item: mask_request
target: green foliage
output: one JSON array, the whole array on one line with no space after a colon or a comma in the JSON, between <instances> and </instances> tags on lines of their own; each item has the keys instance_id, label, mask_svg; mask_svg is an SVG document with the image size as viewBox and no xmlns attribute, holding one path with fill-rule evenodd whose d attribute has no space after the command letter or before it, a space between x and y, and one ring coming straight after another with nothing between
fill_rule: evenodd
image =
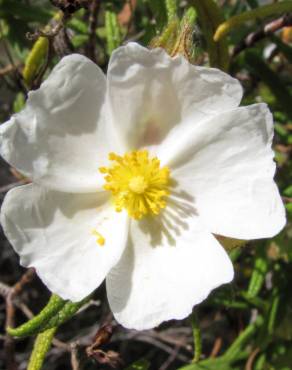
<instances>
[{"instance_id":1,"label":"green foliage","mask_svg":"<svg viewBox=\"0 0 292 370\"><path fill-rule=\"evenodd\" d=\"M253 271L250 280L248 288L247 294L249 298L253 298L257 296L259 293L264 283L264 280L269 267L268 260L263 256L260 255L255 257L255 261Z\"/></svg>"},{"instance_id":2,"label":"green foliage","mask_svg":"<svg viewBox=\"0 0 292 370\"><path fill-rule=\"evenodd\" d=\"M150 365L151 364L147 361L143 359L141 360L139 360L134 363L128 367L127 368L126 370L148 370Z\"/></svg>"},{"instance_id":3,"label":"green foliage","mask_svg":"<svg viewBox=\"0 0 292 370\"><path fill-rule=\"evenodd\" d=\"M32 319L26 323L17 328L13 328L7 327L7 331L11 336L20 337L24 337L28 336L33 335L39 332L41 327L43 327L47 322L50 319L64 306L66 302L59 297L57 295L53 294L50 299L48 303L42 311Z\"/></svg>"},{"instance_id":4,"label":"green foliage","mask_svg":"<svg viewBox=\"0 0 292 370\"><path fill-rule=\"evenodd\" d=\"M214 0L206 0L203 2L199 0L192 0L192 4L195 8L198 14L198 19L202 28L203 35L204 35L207 47L209 58L210 66L219 68L223 70L228 70L229 61L228 46L227 42L224 37L219 42L215 42L213 39L214 32L219 25L224 20L224 16L222 12L219 7Z\"/></svg>"},{"instance_id":5,"label":"green foliage","mask_svg":"<svg viewBox=\"0 0 292 370\"><path fill-rule=\"evenodd\" d=\"M231 18L227 21L221 24L217 29L214 35L214 40L217 41L233 30L239 26L243 23L250 21L254 21L265 18L271 16L275 16L279 14L287 12L287 13L292 11L292 2L289 0L285 0L287 1L282 1L278 3L270 4L255 8L255 9L245 12Z\"/></svg>"},{"instance_id":6,"label":"green foliage","mask_svg":"<svg viewBox=\"0 0 292 370\"><path fill-rule=\"evenodd\" d=\"M37 76L41 69L47 57L49 48L49 42L48 38L44 37L39 37L33 46L29 54L26 59L25 66L23 70L23 79L27 86L31 86L34 80Z\"/></svg>"},{"instance_id":7,"label":"green foliage","mask_svg":"<svg viewBox=\"0 0 292 370\"><path fill-rule=\"evenodd\" d=\"M51 346L52 341L54 337L55 333L57 329L56 327L49 329L38 335L34 344L34 347L31 355L27 369L28 370L39 370L42 368L45 358L46 355Z\"/></svg>"},{"instance_id":8,"label":"green foliage","mask_svg":"<svg viewBox=\"0 0 292 370\"><path fill-rule=\"evenodd\" d=\"M165 2L167 13L168 21L170 21L175 17L177 16L177 7L176 0L165 0Z\"/></svg>"},{"instance_id":9,"label":"green foliage","mask_svg":"<svg viewBox=\"0 0 292 370\"><path fill-rule=\"evenodd\" d=\"M117 16L113 11L107 10L105 13L105 27L106 31L107 47L107 51L110 56L113 51L113 50L117 48L121 43L121 34L120 27L118 23Z\"/></svg>"},{"instance_id":10,"label":"green foliage","mask_svg":"<svg viewBox=\"0 0 292 370\"><path fill-rule=\"evenodd\" d=\"M292 95L289 90L284 83L280 80L278 75L268 66L256 52L247 52L245 56L246 60L247 67L251 70L251 72L260 77L263 82L270 88L271 93L275 96L281 107L286 113L291 120L292 118L292 104L291 106L292 99Z\"/></svg>"},{"instance_id":11,"label":"green foliage","mask_svg":"<svg viewBox=\"0 0 292 370\"><path fill-rule=\"evenodd\" d=\"M79 302L69 302L71 301L66 302L64 306L52 317L49 319L41 329L41 331L46 330L47 330L54 327L58 327L68 320L72 318L77 311L89 301L90 297L91 296L89 296Z\"/></svg>"}]
</instances>

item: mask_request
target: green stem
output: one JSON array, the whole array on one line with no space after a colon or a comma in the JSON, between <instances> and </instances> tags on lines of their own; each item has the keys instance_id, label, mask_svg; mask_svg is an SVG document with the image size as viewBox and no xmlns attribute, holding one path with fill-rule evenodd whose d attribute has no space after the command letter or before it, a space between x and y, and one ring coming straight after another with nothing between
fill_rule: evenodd
<instances>
[{"instance_id":1,"label":"green stem","mask_svg":"<svg viewBox=\"0 0 292 370\"><path fill-rule=\"evenodd\" d=\"M170 21L175 17L176 17L177 13L177 4L176 0L165 0L165 4L167 12L167 17L169 22Z\"/></svg>"},{"instance_id":2,"label":"green stem","mask_svg":"<svg viewBox=\"0 0 292 370\"><path fill-rule=\"evenodd\" d=\"M267 328L268 330L269 335L272 335L274 331L275 327L275 323L277 318L278 311L280 304L280 296L278 296L277 291L272 300L271 307L269 315Z\"/></svg>"},{"instance_id":3,"label":"green stem","mask_svg":"<svg viewBox=\"0 0 292 370\"><path fill-rule=\"evenodd\" d=\"M80 308L90 300L91 296L91 295L79 302L67 302L64 306L56 315L52 317L44 327L44 330L53 328L54 327L58 327L66 321L70 319Z\"/></svg>"},{"instance_id":4,"label":"green stem","mask_svg":"<svg viewBox=\"0 0 292 370\"><path fill-rule=\"evenodd\" d=\"M244 347L247 343L251 337L253 337L256 332L259 328L259 327L263 325L264 321L264 320L262 316L258 316L255 322L247 326L247 327L237 338L225 353L222 357L222 359L226 359L226 360L230 361L234 358L235 358L243 351Z\"/></svg>"},{"instance_id":5,"label":"green stem","mask_svg":"<svg viewBox=\"0 0 292 370\"><path fill-rule=\"evenodd\" d=\"M39 370L41 369L46 355L51 346L52 341L54 337L55 333L57 329L56 327L49 329L38 335L35 341L33 350L30 357L29 362L27 369L28 370Z\"/></svg>"},{"instance_id":6,"label":"green stem","mask_svg":"<svg viewBox=\"0 0 292 370\"><path fill-rule=\"evenodd\" d=\"M105 13L105 28L106 30L107 48L108 53L110 56L114 49L115 49L119 46L121 42L121 38L119 25L118 23L117 16L114 12L107 10Z\"/></svg>"},{"instance_id":7,"label":"green stem","mask_svg":"<svg viewBox=\"0 0 292 370\"><path fill-rule=\"evenodd\" d=\"M248 21L253 21L265 18L271 16L275 16L279 14L292 11L292 0L284 1L266 5L261 7L256 8L252 10L244 12L231 18L223 23L219 25L214 35L214 41L218 41L228 34L230 31Z\"/></svg>"},{"instance_id":8,"label":"green stem","mask_svg":"<svg viewBox=\"0 0 292 370\"><path fill-rule=\"evenodd\" d=\"M266 360L266 354L264 353L262 353L259 357L255 365L254 370L263 370L264 368L264 367Z\"/></svg>"},{"instance_id":9,"label":"green stem","mask_svg":"<svg viewBox=\"0 0 292 370\"><path fill-rule=\"evenodd\" d=\"M195 363L199 362L201 356L202 350L201 331L200 331L198 319L197 312L193 311L192 315L191 316L191 322L193 335L194 347L194 356L192 362Z\"/></svg>"},{"instance_id":10,"label":"green stem","mask_svg":"<svg viewBox=\"0 0 292 370\"><path fill-rule=\"evenodd\" d=\"M256 258L254 267L250 281L247 293L248 297L252 298L257 296L259 293L264 283L265 277L268 270L268 262L266 258L260 256Z\"/></svg>"},{"instance_id":11,"label":"green stem","mask_svg":"<svg viewBox=\"0 0 292 370\"><path fill-rule=\"evenodd\" d=\"M11 336L20 337L24 337L32 335L39 332L42 327L55 315L61 310L66 303L63 299L53 293L48 303L39 314L32 319L20 326L16 328L12 328L8 327L7 331Z\"/></svg>"}]
</instances>

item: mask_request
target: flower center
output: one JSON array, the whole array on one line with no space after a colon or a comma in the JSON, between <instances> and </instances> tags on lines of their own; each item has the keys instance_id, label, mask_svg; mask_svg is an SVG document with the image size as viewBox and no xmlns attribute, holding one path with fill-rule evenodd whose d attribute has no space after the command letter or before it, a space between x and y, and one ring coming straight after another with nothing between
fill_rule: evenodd
<instances>
[{"instance_id":1,"label":"flower center","mask_svg":"<svg viewBox=\"0 0 292 370\"><path fill-rule=\"evenodd\" d=\"M162 209L166 207L166 198L169 194L169 185L170 181L169 176L170 172L168 167L160 167L160 162L157 157L149 158L149 154L147 150L140 150L127 153L122 157L113 153L109 153L109 159L115 163L110 167L103 167L99 169L101 173L105 175L106 184L104 186L105 190L111 191L114 201L116 211L119 212L123 209L126 209L130 217L136 219L140 219L144 216L149 215L158 215Z\"/></svg>"},{"instance_id":2,"label":"flower center","mask_svg":"<svg viewBox=\"0 0 292 370\"><path fill-rule=\"evenodd\" d=\"M129 182L129 189L133 192L139 194L143 194L145 191L148 185L143 176L135 176L137 177L133 177Z\"/></svg>"}]
</instances>

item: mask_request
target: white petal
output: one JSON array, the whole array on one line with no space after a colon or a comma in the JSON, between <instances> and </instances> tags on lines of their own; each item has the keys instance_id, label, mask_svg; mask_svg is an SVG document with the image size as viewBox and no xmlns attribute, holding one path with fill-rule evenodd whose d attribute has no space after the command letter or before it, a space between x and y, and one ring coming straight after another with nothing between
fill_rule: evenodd
<instances>
[{"instance_id":1,"label":"white petal","mask_svg":"<svg viewBox=\"0 0 292 370\"><path fill-rule=\"evenodd\" d=\"M273 134L273 126L272 117L265 104L258 104L247 107L243 107L223 113L196 127L189 125L187 130L178 132L163 143L159 154L163 164L168 164L172 169L171 174L177 183L177 187L184 190L195 199L195 206L200 217L204 222L206 227L213 233L241 239L253 239L271 237L280 231L285 223L285 211L276 185L273 179L275 168L271 146Z\"/></svg>"},{"instance_id":2,"label":"white petal","mask_svg":"<svg viewBox=\"0 0 292 370\"><path fill-rule=\"evenodd\" d=\"M100 130L104 122L103 104L105 96L106 82L102 71L95 64L85 57L77 54L68 56L62 59L38 90L30 92L25 109L12 117L9 121L0 126L0 152L4 159L34 181L56 190L77 192L96 191L97 186L101 186L102 178L98 172L98 167L102 165L107 143Z\"/></svg>"},{"instance_id":3,"label":"white petal","mask_svg":"<svg viewBox=\"0 0 292 370\"><path fill-rule=\"evenodd\" d=\"M113 123L116 129L130 148L155 144L161 141L172 127L178 124L191 114L194 125L202 119L239 105L242 94L242 89L238 81L218 70L210 68L198 67L187 62L183 57L179 56L172 58L162 49L149 50L134 43L130 43L115 50L111 58L108 71L108 101L113 117Z\"/></svg>"},{"instance_id":4,"label":"white petal","mask_svg":"<svg viewBox=\"0 0 292 370\"><path fill-rule=\"evenodd\" d=\"M176 211L172 226L165 219L161 225L159 219L149 219L139 223L135 222L131 224L131 238L120 261L111 271L106 279L108 299L116 320L125 327L140 330L152 328L167 320L174 319L183 319L191 313L192 307L205 299L211 291L220 285L231 281L233 277L233 267L226 253L213 236L205 231L200 227L196 216L185 215L185 220L181 221L180 210Z\"/></svg>"},{"instance_id":5,"label":"white petal","mask_svg":"<svg viewBox=\"0 0 292 370\"><path fill-rule=\"evenodd\" d=\"M5 234L15 250L20 256L20 263L26 267L35 267L39 276L51 291L59 295L64 299L75 301L81 300L101 284L107 273L119 259L124 249L128 233L128 222L125 213L117 214L105 201L105 193L75 194L48 191L41 187L31 184L11 190L5 198L1 211L1 222ZM100 246L92 232L93 227L102 234L106 240L104 246Z\"/></svg>"}]
</instances>

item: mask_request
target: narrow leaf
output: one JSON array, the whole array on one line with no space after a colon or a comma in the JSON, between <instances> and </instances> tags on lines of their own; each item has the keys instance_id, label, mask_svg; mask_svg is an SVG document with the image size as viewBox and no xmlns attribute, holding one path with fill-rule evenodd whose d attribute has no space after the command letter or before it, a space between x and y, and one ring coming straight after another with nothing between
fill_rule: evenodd
<instances>
[{"instance_id":1,"label":"narrow leaf","mask_svg":"<svg viewBox=\"0 0 292 370\"><path fill-rule=\"evenodd\" d=\"M229 65L229 60L228 45L226 40L224 37L218 42L214 42L213 37L214 33L220 23L224 22L224 17L219 7L214 0L206 0L202 1L198 0L192 0L191 4L194 6L198 14L198 16L207 45L207 50L209 55L210 63L211 67L216 67L226 71Z\"/></svg>"},{"instance_id":2,"label":"narrow leaf","mask_svg":"<svg viewBox=\"0 0 292 370\"><path fill-rule=\"evenodd\" d=\"M79 302L74 302L68 301L58 313L50 319L46 325L42 328L42 330L46 330L52 328L56 326L57 327L59 326L71 318L82 306L88 302L91 296L89 296Z\"/></svg>"},{"instance_id":3,"label":"narrow leaf","mask_svg":"<svg viewBox=\"0 0 292 370\"><path fill-rule=\"evenodd\" d=\"M265 18L271 16L275 16L279 14L292 11L292 0L284 1L266 5L261 7L256 8L252 10L244 12L235 16L220 24L216 30L214 37L214 40L217 41L221 40L223 38L230 32L244 23L248 21L257 21Z\"/></svg>"},{"instance_id":4,"label":"narrow leaf","mask_svg":"<svg viewBox=\"0 0 292 370\"><path fill-rule=\"evenodd\" d=\"M33 350L31 354L27 370L39 370L41 369L46 355L51 346L51 343L54 337L55 331L56 333L57 328L51 328L38 335L35 342Z\"/></svg>"},{"instance_id":5,"label":"narrow leaf","mask_svg":"<svg viewBox=\"0 0 292 370\"><path fill-rule=\"evenodd\" d=\"M19 337L24 337L32 335L38 333L41 329L57 312L61 310L66 303L63 299L53 293L48 303L39 314L35 316L35 317L24 324L16 328L7 328L7 332L12 336Z\"/></svg>"}]
</instances>

